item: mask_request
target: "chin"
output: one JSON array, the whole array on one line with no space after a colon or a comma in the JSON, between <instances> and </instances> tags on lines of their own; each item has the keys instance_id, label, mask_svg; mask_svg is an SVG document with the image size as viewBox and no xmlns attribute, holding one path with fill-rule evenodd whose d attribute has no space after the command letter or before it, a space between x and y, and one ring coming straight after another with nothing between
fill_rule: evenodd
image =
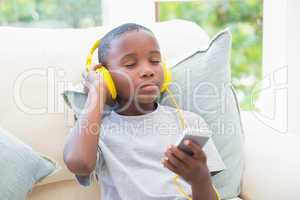
<instances>
[{"instance_id":1,"label":"chin","mask_svg":"<svg viewBox=\"0 0 300 200\"><path fill-rule=\"evenodd\" d=\"M148 104L153 103L157 101L158 95L139 95L137 98L137 102L140 104Z\"/></svg>"}]
</instances>

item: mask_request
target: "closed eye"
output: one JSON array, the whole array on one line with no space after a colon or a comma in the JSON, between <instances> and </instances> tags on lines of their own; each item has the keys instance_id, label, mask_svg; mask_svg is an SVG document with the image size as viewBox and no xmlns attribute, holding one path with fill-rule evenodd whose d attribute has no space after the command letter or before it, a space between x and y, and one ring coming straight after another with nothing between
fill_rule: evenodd
<instances>
[{"instance_id":1,"label":"closed eye","mask_svg":"<svg viewBox=\"0 0 300 200\"><path fill-rule=\"evenodd\" d=\"M160 64L161 61L151 61L151 63L156 64Z\"/></svg>"},{"instance_id":2,"label":"closed eye","mask_svg":"<svg viewBox=\"0 0 300 200\"><path fill-rule=\"evenodd\" d=\"M136 64L134 63L132 64L128 64L124 66L127 67L129 68L134 66Z\"/></svg>"}]
</instances>

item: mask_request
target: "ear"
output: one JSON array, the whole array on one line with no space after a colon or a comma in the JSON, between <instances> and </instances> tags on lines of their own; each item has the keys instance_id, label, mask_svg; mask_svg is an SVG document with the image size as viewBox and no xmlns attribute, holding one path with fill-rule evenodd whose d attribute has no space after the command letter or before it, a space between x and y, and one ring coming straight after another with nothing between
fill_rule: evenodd
<instances>
[{"instance_id":1,"label":"ear","mask_svg":"<svg viewBox=\"0 0 300 200\"><path fill-rule=\"evenodd\" d=\"M102 64L100 63L95 65L92 67L92 70L96 71L96 70L102 66Z\"/></svg>"}]
</instances>

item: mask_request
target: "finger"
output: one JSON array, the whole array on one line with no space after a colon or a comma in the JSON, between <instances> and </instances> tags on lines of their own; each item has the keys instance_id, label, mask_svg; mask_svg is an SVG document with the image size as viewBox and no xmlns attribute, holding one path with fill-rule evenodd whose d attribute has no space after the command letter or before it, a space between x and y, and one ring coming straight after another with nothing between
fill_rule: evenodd
<instances>
[{"instance_id":1,"label":"finger","mask_svg":"<svg viewBox=\"0 0 300 200\"><path fill-rule=\"evenodd\" d=\"M189 167L193 165L192 164L196 161L189 155L188 155L181 150L177 147L173 145L171 147L171 151L176 158L177 158L187 166Z\"/></svg>"},{"instance_id":2,"label":"finger","mask_svg":"<svg viewBox=\"0 0 300 200\"><path fill-rule=\"evenodd\" d=\"M85 80L82 80L81 83L83 86L83 91L86 95L87 94L89 93L89 89Z\"/></svg>"},{"instance_id":3,"label":"finger","mask_svg":"<svg viewBox=\"0 0 300 200\"><path fill-rule=\"evenodd\" d=\"M172 164L174 166L179 170L182 171L188 167L180 160L174 156L170 150L167 150L165 153L165 155Z\"/></svg>"},{"instance_id":4,"label":"finger","mask_svg":"<svg viewBox=\"0 0 300 200\"><path fill-rule=\"evenodd\" d=\"M83 86L83 90L86 95L89 91L88 87L84 84L87 84L83 81L81 81Z\"/></svg>"},{"instance_id":5,"label":"finger","mask_svg":"<svg viewBox=\"0 0 300 200\"><path fill-rule=\"evenodd\" d=\"M163 166L167 168L176 174L180 175L179 174L179 172L177 168L167 159L163 159L162 162L163 165L165 165Z\"/></svg>"},{"instance_id":6,"label":"finger","mask_svg":"<svg viewBox=\"0 0 300 200\"><path fill-rule=\"evenodd\" d=\"M89 91L87 87L84 87L84 93L87 94L89 93Z\"/></svg>"},{"instance_id":7,"label":"finger","mask_svg":"<svg viewBox=\"0 0 300 200\"><path fill-rule=\"evenodd\" d=\"M85 80L81 80L81 84L85 87L86 87L86 81Z\"/></svg>"},{"instance_id":8,"label":"finger","mask_svg":"<svg viewBox=\"0 0 300 200\"><path fill-rule=\"evenodd\" d=\"M89 87L89 85L87 81L86 80L82 80L81 82L84 87L84 89L88 89Z\"/></svg>"},{"instance_id":9,"label":"finger","mask_svg":"<svg viewBox=\"0 0 300 200\"><path fill-rule=\"evenodd\" d=\"M81 74L84 80L85 79L86 81L87 77L87 71L83 71Z\"/></svg>"},{"instance_id":10,"label":"finger","mask_svg":"<svg viewBox=\"0 0 300 200\"><path fill-rule=\"evenodd\" d=\"M206 159L205 153L202 150L199 144L197 144L190 140L187 140L183 143L195 154L191 157L193 157L198 160L201 159Z\"/></svg>"}]
</instances>

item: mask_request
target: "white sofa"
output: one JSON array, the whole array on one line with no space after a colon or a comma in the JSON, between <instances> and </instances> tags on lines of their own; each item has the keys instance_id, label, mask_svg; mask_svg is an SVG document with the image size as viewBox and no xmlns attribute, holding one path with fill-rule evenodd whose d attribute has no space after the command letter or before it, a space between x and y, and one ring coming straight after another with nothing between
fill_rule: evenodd
<instances>
[{"instance_id":1,"label":"white sofa","mask_svg":"<svg viewBox=\"0 0 300 200\"><path fill-rule=\"evenodd\" d=\"M80 77L80 73L83 69L86 55L92 43L112 27L100 27L85 29L39 29L0 27L0 65L2 70L0 87L1 91L0 118L0 125L31 146L36 150L53 158L60 164L61 168L56 174L48 177L34 187L32 192L28 196L28 200L61 200L70 199L74 200L95 199L100 196L99 187L95 184L87 188L82 187L75 181L74 177L66 168L63 162L62 154L65 140L73 121L73 115L64 103L60 94L71 83L76 84ZM295 165L300 169L299 162L295 162L295 158L300 151L300 141L298 137L290 136L282 136L265 129L256 124L261 124L252 117L251 113L246 113L244 119L246 142L246 164L243 182L243 189L242 198L246 200L277 200L286 199L293 200L300 199L296 189L300 186L299 180L295 180L290 171L290 166ZM169 66L198 49L205 49L209 40L208 35L198 26L191 22L179 20L165 22L149 25L158 38L163 52ZM280 143L271 150L268 146L274 137ZM283 155L285 160L289 164L277 166L280 162L277 155ZM299 171L294 167L292 173L297 173L299 179ZM288 143L293 142L292 152ZM289 155L284 155L284 151Z\"/></svg>"},{"instance_id":2,"label":"white sofa","mask_svg":"<svg viewBox=\"0 0 300 200\"><path fill-rule=\"evenodd\" d=\"M246 112L242 112L242 118L245 134L245 167L243 177L242 198L246 200L300 200L300 195L299 191L300 185L300 133L281 133L260 118L256 117L258 113Z\"/></svg>"}]
</instances>

